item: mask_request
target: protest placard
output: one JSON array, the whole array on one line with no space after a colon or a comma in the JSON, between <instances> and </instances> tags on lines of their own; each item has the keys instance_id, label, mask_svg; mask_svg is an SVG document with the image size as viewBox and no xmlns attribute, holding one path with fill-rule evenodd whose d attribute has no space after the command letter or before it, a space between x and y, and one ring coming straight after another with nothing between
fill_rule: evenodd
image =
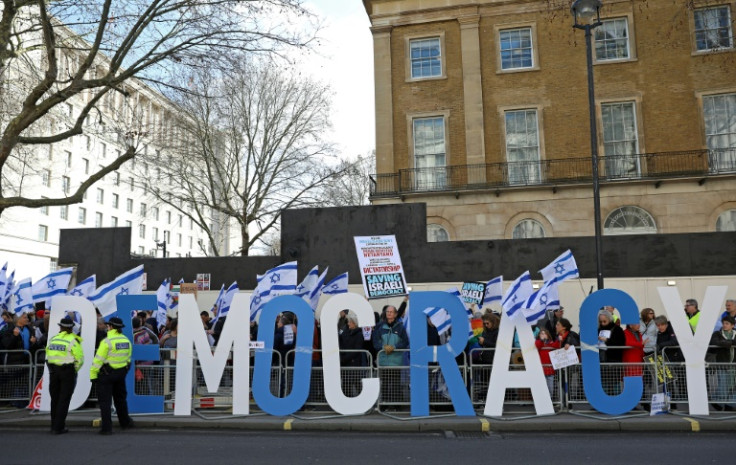
<instances>
[{"instance_id":1,"label":"protest placard","mask_svg":"<svg viewBox=\"0 0 736 465\"><path fill-rule=\"evenodd\" d=\"M474 304L481 308L484 297L486 285L485 283L477 282L464 282L462 286L461 293L461 298L467 305Z\"/></svg>"},{"instance_id":2,"label":"protest placard","mask_svg":"<svg viewBox=\"0 0 736 465\"><path fill-rule=\"evenodd\" d=\"M360 270L365 293L368 299L407 295L406 282L395 236L388 235L386 236L358 236L354 237Z\"/></svg>"},{"instance_id":3,"label":"protest placard","mask_svg":"<svg viewBox=\"0 0 736 465\"><path fill-rule=\"evenodd\" d=\"M567 350L563 348L558 350L550 351L550 360L555 370L558 370L565 367L578 364L579 360L576 350L573 346L569 346Z\"/></svg>"}]
</instances>

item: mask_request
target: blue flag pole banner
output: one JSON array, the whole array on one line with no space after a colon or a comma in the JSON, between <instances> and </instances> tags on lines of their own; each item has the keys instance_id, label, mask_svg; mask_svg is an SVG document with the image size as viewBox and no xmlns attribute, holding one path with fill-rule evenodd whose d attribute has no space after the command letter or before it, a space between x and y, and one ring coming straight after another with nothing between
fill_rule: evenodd
<instances>
[{"instance_id":1,"label":"blue flag pole banner","mask_svg":"<svg viewBox=\"0 0 736 465\"><path fill-rule=\"evenodd\" d=\"M466 306L473 304L480 307L483 304L485 296L486 284L481 282L464 282L461 289L461 297Z\"/></svg>"},{"instance_id":2,"label":"blue flag pole banner","mask_svg":"<svg viewBox=\"0 0 736 465\"><path fill-rule=\"evenodd\" d=\"M545 282L551 281L553 280L559 283L569 279L578 278L579 276L579 272L574 258L572 253L569 249L562 254L541 270L540 271Z\"/></svg>"},{"instance_id":3,"label":"blue flag pole banner","mask_svg":"<svg viewBox=\"0 0 736 465\"><path fill-rule=\"evenodd\" d=\"M13 294L15 290L16 284L14 280L15 272L16 271L12 271L10 275L7 279L7 281L5 285L4 292L0 297L0 306L4 311L11 309L10 303L10 299Z\"/></svg>"},{"instance_id":4,"label":"blue flag pole banner","mask_svg":"<svg viewBox=\"0 0 736 465\"><path fill-rule=\"evenodd\" d=\"M355 236L354 240L365 294L368 299L402 296L407 294L406 281L395 235L386 235L384 236Z\"/></svg>"}]
</instances>

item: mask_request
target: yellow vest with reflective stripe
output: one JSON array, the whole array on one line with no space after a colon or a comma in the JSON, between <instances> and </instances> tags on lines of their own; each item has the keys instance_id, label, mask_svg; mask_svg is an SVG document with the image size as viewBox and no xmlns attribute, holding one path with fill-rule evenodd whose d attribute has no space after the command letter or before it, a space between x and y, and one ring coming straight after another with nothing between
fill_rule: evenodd
<instances>
[{"instance_id":1,"label":"yellow vest with reflective stripe","mask_svg":"<svg viewBox=\"0 0 736 465\"><path fill-rule=\"evenodd\" d=\"M90 373L90 379L96 379L100 369L103 365L107 364L113 369L122 368L130 364L133 344L128 338L113 328L112 330L108 331L107 336L99 345Z\"/></svg>"},{"instance_id":2,"label":"yellow vest with reflective stripe","mask_svg":"<svg viewBox=\"0 0 736 465\"><path fill-rule=\"evenodd\" d=\"M81 338L75 334L62 331L51 339L47 344L46 353L46 360L49 365L54 365L59 366L73 363L77 371L81 368L84 359L83 352L81 345Z\"/></svg>"}]
</instances>

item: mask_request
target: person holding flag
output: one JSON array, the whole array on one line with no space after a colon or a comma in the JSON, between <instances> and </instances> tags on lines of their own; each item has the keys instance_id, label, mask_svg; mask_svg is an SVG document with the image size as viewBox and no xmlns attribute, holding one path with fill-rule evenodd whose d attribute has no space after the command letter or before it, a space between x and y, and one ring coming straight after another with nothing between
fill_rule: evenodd
<instances>
[{"instance_id":1,"label":"person holding flag","mask_svg":"<svg viewBox=\"0 0 736 465\"><path fill-rule=\"evenodd\" d=\"M68 432L65 423L74 389L76 385L77 373L82 366L84 361L81 337L73 333L74 322L70 317L65 317L59 322L60 332L49 340L46 350L46 360L50 375L49 392L51 399L51 433L56 435Z\"/></svg>"}]
</instances>

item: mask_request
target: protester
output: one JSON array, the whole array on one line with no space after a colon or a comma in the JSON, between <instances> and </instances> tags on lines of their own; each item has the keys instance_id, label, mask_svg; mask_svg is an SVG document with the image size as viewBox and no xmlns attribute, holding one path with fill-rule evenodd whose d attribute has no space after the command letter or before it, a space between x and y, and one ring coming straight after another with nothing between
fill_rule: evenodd
<instances>
[{"instance_id":1,"label":"protester","mask_svg":"<svg viewBox=\"0 0 736 465\"><path fill-rule=\"evenodd\" d=\"M715 367L717 383L714 399L720 402L713 405L716 410L721 410L732 411L736 410L736 392L733 391L736 387L736 370L734 367L736 344L736 332L734 328L736 321L733 316L728 315L721 317L721 330L713 332L710 342L710 346L718 346L709 350L715 355Z\"/></svg>"},{"instance_id":2,"label":"protester","mask_svg":"<svg viewBox=\"0 0 736 465\"><path fill-rule=\"evenodd\" d=\"M566 350L571 346L573 346L579 349L580 345L580 337L578 333L572 331L572 326L569 320L562 318L557 322L556 327L557 337L560 343L560 346Z\"/></svg>"},{"instance_id":3,"label":"protester","mask_svg":"<svg viewBox=\"0 0 736 465\"><path fill-rule=\"evenodd\" d=\"M599 323L598 330L598 345L601 368L602 384L606 392L610 395L616 395L620 393L620 364L622 361L622 353L625 342L625 337L623 329L618 325L613 322L613 316L610 311L603 309L599 311L598 318Z\"/></svg>"},{"instance_id":4,"label":"protester","mask_svg":"<svg viewBox=\"0 0 736 465\"><path fill-rule=\"evenodd\" d=\"M152 361L139 360L135 362L135 371L136 391L144 395L151 395L153 391L153 372L150 367L154 364ZM147 326L143 325L143 320L139 317L132 318L133 336L133 342L137 345L159 345L158 338Z\"/></svg>"},{"instance_id":5,"label":"protester","mask_svg":"<svg viewBox=\"0 0 736 465\"><path fill-rule=\"evenodd\" d=\"M77 373L83 364L84 358L82 347L82 339L73 333L74 323L72 319L65 317L59 322L60 332L49 341L46 350L46 361L48 366L50 379L49 386L49 393L51 400L50 412L51 420L51 434L63 434L68 432L65 423L77 379Z\"/></svg>"},{"instance_id":6,"label":"protester","mask_svg":"<svg viewBox=\"0 0 736 465\"><path fill-rule=\"evenodd\" d=\"M297 328L295 321L295 315L290 312L286 312L277 319L274 341L274 348L281 356L281 362L282 366L293 366L293 356L289 356L289 352L293 350L296 346ZM291 358L287 361L287 357Z\"/></svg>"},{"instance_id":7,"label":"protester","mask_svg":"<svg viewBox=\"0 0 736 465\"><path fill-rule=\"evenodd\" d=\"M716 323L715 331L721 330L722 317L730 316L736 319L736 299L728 299L725 303L725 311L721 315Z\"/></svg>"},{"instance_id":8,"label":"protester","mask_svg":"<svg viewBox=\"0 0 736 465\"><path fill-rule=\"evenodd\" d=\"M535 345L538 351L550 396L554 396L554 389L555 371L551 363L550 355L550 351L555 350L560 348L560 342L554 339L551 334L546 328L541 328L538 337L535 341Z\"/></svg>"},{"instance_id":9,"label":"protester","mask_svg":"<svg viewBox=\"0 0 736 465\"><path fill-rule=\"evenodd\" d=\"M12 351L6 354L5 365L25 365L31 363L32 358L37 350L42 347L38 344L34 329L30 324L29 318L26 312L17 317L15 322L9 323L2 337L2 344L3 350ZM29 359L29 352L31 359Z\"/></svg>"},{"instance_id":10,"label":"protester","mask_svg":"<svg viewBox=\"0 0 736 465\"><path fill-rule=\"evenodd\" d=\"M662 356L662 360L665 365L666 369L664 373L665 381L664 388L665 392L670 394L675 399L680 398L680 388L681 380L684 376L684 370L679 364L685 361L682 353L679 348L679 344L673 328L671 324L664 315L655 316L655 322L658 331L656 344L657 352L661 352ZM672 402L669 407L675 411L678 405Z\"/></svg>"},{"instance_id":11,"label":"protester","mask_svg":"<svg viewBox=\"0 0 736 465\"><path fill-rule=\"evenodd\" d=\"M557 338L557 334L556 330L557 322L563 317L564 313L564 307L560 306L559 308L552 310L547 310L545 313L545 317L537 323L537 327L547 329L552 338L555 339Z\"/></svg>"},{"instance_id":12,"label":"protester","mask_svg":"<svg viewBox=\"0 0 736 465\"><path fill-rule=\"evenodd\" d=\"M689 324L694 335L700 318L700 313L697 300L693 299L687 299L685 303L684 309L687 315Z\"/></svg>"},{"instance_id":13,"label":"protester","mask_svg":"<svg viewBox=\"0 0 736 465\"><path fill-rule=\"evenodd\" d=\"M114 401L119 423L124 430L135 426L128 414L127 397L127 391L125 383L125 378L130 366L132 351L132 342L120 332L125 325L119 317L111 317L107 324L108 328L107 337L101 342L96 354L90 373L90 380L96 380L98 398L101 414L101 427L99 434L108 435L112 434L111 406Z\"/></svg>"},{"instance_id":14,"label":"protester","mask_svg":"<svg viewBox=\"0 0 736 465\"><path fill-rule=\"evenodd\" d=\"M159 345L164 349L177 349L178 323L178 319L174 318L169 324L169 328L159 340Z\"/></svg>"},{"instance_id":15,"label":"protester","mask_svg":"<svg viewBox=\"0 0 736 465\"><path fill-rule=\"evenodd\" d=\"M657 329L655 321L655 311L651 308L643 308L640 313L640 330L642 339L646 341L643 348L645 357L646 356L653 354L656 350Z\"/></svg>"},{"instance_id":16,"label":"protester","mask_svg":"<svg viewBox=\"0 0 736 465\"><path fill-rule=\"evenodd\" d=\"M409 345L408 335L402 323L398 319L398 311L394 306L388 305L383 308L384 317L375 327L372 335L373 343L378 355L379 376L382 388L382 395L393 394L385 400L390 401L404 401L404 390L400 388L401 372L393 367L403 366L403 355L396 349L406 349Z\"/></svg>"},{"instance_id":17,"label":"protester","mask_svg":"<svg viewBox=\"0 0 736 465\"><path fill-rule=\"evenodd\" d=\"M480 362L484 364L493 364L494 351L497 341L500 323L500 317L492 312L487 312L482 315L483 327L483 331L479 337L478 342L482 350L480 352Z\"/></svg>"}]
</instances>

